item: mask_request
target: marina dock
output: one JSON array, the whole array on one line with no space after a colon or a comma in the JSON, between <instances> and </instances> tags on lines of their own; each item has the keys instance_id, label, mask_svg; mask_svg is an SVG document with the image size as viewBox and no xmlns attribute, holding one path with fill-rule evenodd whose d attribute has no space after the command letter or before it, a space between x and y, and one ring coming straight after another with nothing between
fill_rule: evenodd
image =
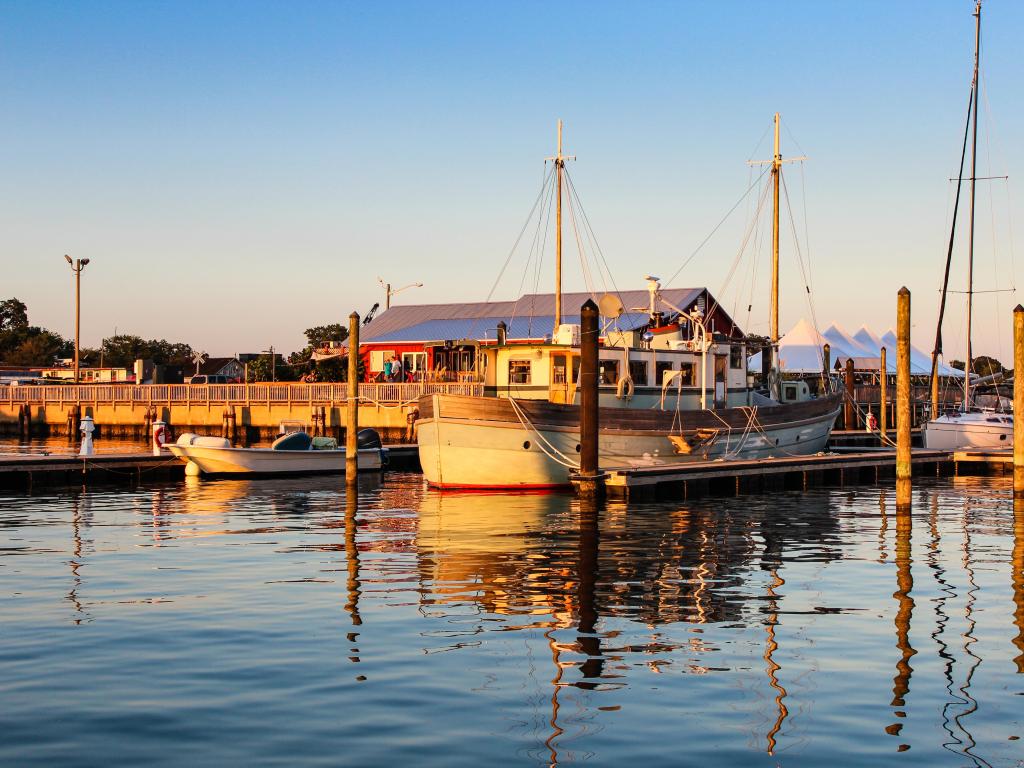
<instances>
[{"instance_id":1,"label":"marina dock","mask_svg":"<svg viewBox=\"0 0 1024 768\"><path fill-rule=\"evenodd\" d=\"M167 454L156 456L149 453L112 453L84 457L76 455L54 454L0 455L0 488L30 490L41 486L54 487L87 486L106 484L129 484L158 480L179 480L185 477L185 463ZM414 471L420 468L416 445L389 446L389 471Z\"/></svg>"}]
</instances>

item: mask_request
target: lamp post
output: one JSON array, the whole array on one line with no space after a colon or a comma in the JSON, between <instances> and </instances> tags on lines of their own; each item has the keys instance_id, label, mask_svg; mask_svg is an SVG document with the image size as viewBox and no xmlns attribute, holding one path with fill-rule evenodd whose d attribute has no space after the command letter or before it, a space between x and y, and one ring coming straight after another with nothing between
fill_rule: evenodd
<instances>
[{"instance_id":1,"label":"lamp post","mask_svg":"<svg viewBox=\"0 0 1024 768\"><path fill-rule=\"evenodd\" d=\"M393 290L390 283L386 283L381 277L378 277L378 281L382 287L384 287L386 295L385 306L385 310L390 309L390 304L391 296L395 295L407 289L417 287L423 287L423 283L419 282L413 283L397 289Z\"/></svg>"},{"instance_id":2,"label":"lamp post","mask_svg":"<svg viewBox=\"0 0 1024 768\"><path fill-rule=\"evenodd\" d=\"M75 274L75 339L74 362L74 380L76 384L79 383L80 373L80 275L85 266L89 264L90 259L72 259L69 255L65 255L65 259L72 269Z\"/></svg>"}]
</instances>

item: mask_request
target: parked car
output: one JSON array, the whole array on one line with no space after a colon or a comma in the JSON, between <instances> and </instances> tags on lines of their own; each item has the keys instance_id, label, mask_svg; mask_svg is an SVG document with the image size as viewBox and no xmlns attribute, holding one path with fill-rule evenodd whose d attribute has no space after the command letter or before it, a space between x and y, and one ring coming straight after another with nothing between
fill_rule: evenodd
<instances>
[{"instance_id":1,"label":"parked car","mask_svg":"<svg viewBox=\"0 0 1024 768\"><path fill-rule=\"evenodd\" d=\"M185 379L185 384L228 384L237 382L234 378L224 375L217 374L213 375L201 375L194 375Z\"/></svg>"}]
</instances>

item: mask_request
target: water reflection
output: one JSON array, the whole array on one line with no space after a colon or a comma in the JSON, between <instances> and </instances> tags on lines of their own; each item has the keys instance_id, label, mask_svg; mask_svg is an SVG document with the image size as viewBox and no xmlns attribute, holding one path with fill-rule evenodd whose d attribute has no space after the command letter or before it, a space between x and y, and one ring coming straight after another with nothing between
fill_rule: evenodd
<instances>
[{"instance_id":1,"label":"water reflection","mask_svg":"<svg viewBox=\"0 0 1024 768\"><path fill-rule=\"evenodd\" d=\"M0 602L24 594L0 641L0 678L44 701L67 726L60 738L88 740L90 726L111 741L130 745L151 737L134 723L128 702L145 700L147 675L169 675L159 716L221 763L245 762L237 754L216 753L218 735L196 735L197 712L213 713L275 759L287 748L251 726L272 714L306 750L295 759L345 753L354 764L409 762L444 764L454 743L469 751L465 764L503 761L550 765L593 759L604 764L664 762L682 722L687 724L687 759L696 764L816 764L862 749L850 763L883 762L895 747L922 765L1007 764L1020 729L1021 676L999 677L994 670L1024 669L1024 510L1011 511L1006 488L993 479L919 482L909 509L890 486L648 504L584 504L561 494L443 494L424 489L421 477L400 475L362 481L352 493L337 478L192 482L38 499L20 497L0 510L0 525L13 540L31 541L17 551L0 549ZM89 622L91 635L76 632L71 655L49 629L45 606L56 597L60 621ZM46 716L30 703L11 743L25 744ZM87 720L84 704L99 678L104 682L104 720ZM56 708L46 696L59 667L73 692ZM21 674L10 659L31 658L31 674Z\"/></svg>"}]
</instances>

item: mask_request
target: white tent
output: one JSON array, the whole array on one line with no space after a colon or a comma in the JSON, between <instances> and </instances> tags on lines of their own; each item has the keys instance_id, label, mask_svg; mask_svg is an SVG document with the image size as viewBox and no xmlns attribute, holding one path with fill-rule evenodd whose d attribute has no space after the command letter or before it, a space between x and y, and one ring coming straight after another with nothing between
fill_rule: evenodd
<instances>
[{"instance_id":1,"label":"white tent","mask_svg":"<svg viewBox=\"0 0 1024 768\"><path fill-rule=\"evenodd\" d=\"M805 319L801 319L793 328L780 339L779 348L781 370L792 373L820 373L823 367L823 345L828 341ZM761 371L761 353L759 352L748 359L748 370Z\"/></svg>"},{"instance_id":2,"label":"white tent","mask_svg":"<svg viewBox=\"0 0 1024 768\"><path fill-rule=\"evenodd\" d=\"M807 319L802 319L779 340L780 367L786 373L815 374L823 369L823 346L828 342L833 363L850 358L861 360L880 358L880 347L885 346L887 350L887 369L890 374L896 374L896 337L891 329L881 338L863 326L854 337L836 325L832 325L824 334L818 333ZM931 375L931 356L911 345L911 374L916 375ZM962 377L963 372L940 363L939 376ZM761 352L748 358L748 370L761 371Z\"/></svg>"}]
</instances>

